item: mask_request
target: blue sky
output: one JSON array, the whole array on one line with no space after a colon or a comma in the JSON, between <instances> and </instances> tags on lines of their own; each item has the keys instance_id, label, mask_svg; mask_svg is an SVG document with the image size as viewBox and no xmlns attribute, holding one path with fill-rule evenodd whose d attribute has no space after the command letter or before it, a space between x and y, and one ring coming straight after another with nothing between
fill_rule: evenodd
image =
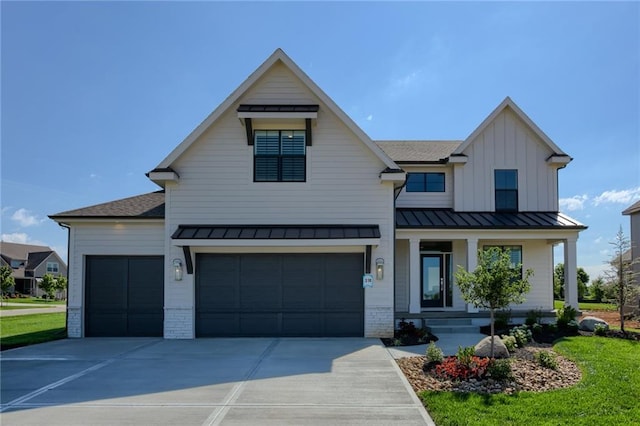
<instances>
[{"instance_id":1,"label":"blue sky","mask_svg":"<svg viewBox=\"0 0 640 426\"><path fill-rule=\"evenodd\" d=\"M280 3L74 2L23 3L3 1L1 5L1 232L3 240L49 245L66 257L66 231L46 217L50 214L156 190L144 174L153 168L279 46L373 139L465 139L508 94L552 140L575 159L560 175L561 210L589 226L578 242L578 263L595 278L611 255L611 244L620 226L629 234L629 219L620 212L640 197L640 2L505 3L425 2Z\"/></svg>"}]
</instances>

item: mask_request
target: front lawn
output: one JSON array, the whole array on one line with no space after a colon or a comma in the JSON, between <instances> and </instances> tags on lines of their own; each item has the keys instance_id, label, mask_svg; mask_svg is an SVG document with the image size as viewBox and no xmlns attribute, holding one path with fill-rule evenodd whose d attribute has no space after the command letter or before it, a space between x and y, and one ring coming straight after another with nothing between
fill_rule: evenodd
<instances>
[{"instance_id":1,"label":"front lawn","mask_svg":"<svg viewBox=\"0 0 640 426\"><path fill-rule=\"evenodd\" d=\"M31 306L27 304L19 305L20 306L14 305L4 305L4 304L0 306L0 310L17 310L24 309L49 308L46 306Z\"/></svg>"},{"instance_id":2,"label":"front lawn","mask_svg":"<svg viewBox=\"0 0 640 426\"><path fill-rule=\"evenodd\" d=\"M616 307L614 304L610 303L586 302L579 302L579 309L582 311L615 311ZM564 300L554 300L554 309L561 309L564 305Z\"/></svg>"},{"instance_id":3,"label":"front lawn","mask_svg":"<svg viewBox=\"0 0 640 426\"><path fill-rule=\"evenodd\" d=\"M0 318L0 349L2 350L60 339L66 337L65 329L66 313L61 311L60 313L53 313L24 315L4 317Z\"/></svg>"},{"instance_id":4,"label":"front lawn","mask_svg":"<svg viewBox=\"0 0 640 426\"><path fill-rule=\"evenodd\" d=\"M553 346L556 351L577 363L583 373L583 380L574 387L542 393L522 392L513 395L499 394L488 395L472 393L432 392L426 391L419 394L428 411L438 426L453 425L520 425L524 424L539 425L611 425L636 424L640 416L640 343L621 339L577 336L562 339Z\"/></svg>"},{"instance_id":5,"label":"front lawn","mask_svg":"<svg viewBox=\"0 0 640 426\"><path fill-rule=\"evenodd\" d=\"M6 302L10 303L31 304L54 305L65 305L67 301L61 300L57 300L37 298L33 297L21 298L9 298L5 297L2 299L4 304Z\"/></svg>"}]
</instances>

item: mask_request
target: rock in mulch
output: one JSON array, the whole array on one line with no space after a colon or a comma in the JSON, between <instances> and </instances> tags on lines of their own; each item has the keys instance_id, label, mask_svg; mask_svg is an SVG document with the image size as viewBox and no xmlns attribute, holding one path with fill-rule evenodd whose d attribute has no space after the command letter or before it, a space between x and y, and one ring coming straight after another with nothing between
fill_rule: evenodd
<instances>
[{"instance_id":1,"label":"rock in mulch","mask_svg":"<svg viewBox=\"0 0 640 426\"><path fill-rule=\"evenodd\" d=\"M491 357L491 336L488 336L475 345L475 355L481 357ZM509 352L499 336L494 336L494 358L507 358L510 356Z\"/></svg>"},{"instance_id":2,"label":"rock in mulch","mask_svg":"<svg viewBox=\"0 0 640 426\"><path fill-rule=\"evenodd\" d=\"M582 319L579 323L579 328L580 330L593 332L595 330L595 326L599 324L604 325L608 331L610 325L604 320L597 317L591 316L587 316Z\"/></svg>"}]
</instances>

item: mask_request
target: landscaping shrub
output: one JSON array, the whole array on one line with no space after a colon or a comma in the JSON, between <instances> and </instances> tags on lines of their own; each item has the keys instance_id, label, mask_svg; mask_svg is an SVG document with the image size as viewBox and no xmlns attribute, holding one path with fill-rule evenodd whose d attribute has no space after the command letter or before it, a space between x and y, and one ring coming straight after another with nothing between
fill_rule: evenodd
<instances>
[{"instance_id":1,"label":"landscaping shrub","mask_svg":"<svg viewBox=\"0 0 640 426\"><path fill-rule=\"evenodd\" d=\"M501 311L496 311L495 316L494 322L494 326L496 330L504 330L508 328L509 324L511 324L511 310L503 310Z\"/></svg>"},{"instance_id":2,"label":"landscaping shrub","mask_svg":"<svg viewBox=\"0 0 640 426\"><path fill-rule=\"evenodd\" d=\"M513 373L511 368L511 364L509 359L499 359L497 360L493 360L489 365L487 371L487 375L493 379L499 381L506 381L514 379Z\"/></svg>"},{"instance_id":3,"label":"landscaping shrub","mask_svg":"<svg viewBox=\"0 0 640 426\"><path fill-rule=\"evenodd\" d=\"M500 337L502 338L501 339L508 351L511 353L515 352L515 351L517 347L516 339L514 336L508 335L504 335Z\"/></svg>"},{"instance_id":4,"label":"landscaping shrub","mask_svg":"<svg viewBox=\"0 0 640 426\"><path fill-rule=\"evenodd\" d=\"M445 358L442 363L435 367L435 375L444 379L459 380L480 379L486 376L488 368L491 363L491 359L472 356L468 359L466 359L466 353L464 359L466 365L459 362L458 356Z\"/></svg>"},{"instance_id":5,"label":"landscaping shrub","mask_svg":"<svg viewBox=\"0 0 640 426\"><path fill-rule=\"evenodd\" d=\"M607 334L607 326L606 326L603 324L596 324L594 328L594 334L600 336L606 336Z\"/></svg>"},{"instance_id":6,"label":"landscaping shrub","mask_svg":"<svg viewBox=\"0 0 640 426\"><path fill-rule=\"evenodd\" d=\"M442 362L444 358L444 354L442 350L432 342L427 348L426 353L426 358L427 362L432 363L440 363Z\"/></svg>"},{"instance_id":7,"label":"landscaping shrub","mask_svg":"<svg viewBox=\"0 0 640 426\"><path fill-rule=\"evenodd\" d=\"M556 323L559 329L567 329L570 321L574 321L577 315L577 311L572 307L568 305L566 305L557 310L557 319Z\"/></svg>"},{"instance_id":8,"label":"landscaping shrub","mask_svg":"<svg viewBox=\"0 0 640 426\"><path fill-rule=\"evenodd\" d=\"M456 356L458 363L465 366L469 366L471 363L475 353L475 347L469 346L471 347L465 347L459 346Z\"/></svg>"},{"instance_id":9,"label":"landscaping shrub","mask_svg":"<svg viewBox=\"0 0 640 426\"><path fill-rule=\"evenodd\" d=\"M549 351L541 351L535 354L535 358L539 365L545 368L556 370L558 367L557 359L555 354Z\"/></svg>"},{"instance_id":10,"label":"landscaping shrub","mask_svg":"<svg viewBox=\"0 0 640 426\"><path fill-rule=\"evenodd\" d=\"M516 342L517 347L523 347L532 340L532 334L530 329L525 325L515 327L510 330L509 335L514 337Z\"/></svg>"},{"instance_id":11,"label":"landscaping shrub","mask_svg":"<svg viewBox=\"0 0 640 426\"><path fill-rule=\"evenodd\" d=\"M525 325L532 326L535 324L537 324L541 323L542 317L542 311L540 310L531 310L526 313Z\"/></svg>"}]
</instances>

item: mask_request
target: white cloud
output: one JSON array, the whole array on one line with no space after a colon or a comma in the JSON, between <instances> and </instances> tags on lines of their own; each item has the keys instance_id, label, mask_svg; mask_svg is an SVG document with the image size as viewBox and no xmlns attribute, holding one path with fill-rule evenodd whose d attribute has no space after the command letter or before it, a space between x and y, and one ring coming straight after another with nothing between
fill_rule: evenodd
<instances>
[{"instance_id":1,"label":"white cloud","mask_svg":"<svg viewBox=\"0 0 640 426\"><path fill-rule=\"evenodd\" d=\"M12 233L10 234L2 234L1 236L1 240L7 242L17 243L22 244L26 244L28 240L28 235L25 233Z\"/></svg>"},{"instance_id":2,"label":"white cloud","mask_svg":"<svg viewBox=\"0 0 640 426\"><path fill-rule=\"evenodd\" d=\"M583 210L585 202L588 200L588 196L583 194L584 195L576 195L572 197L559 199L559 204L561 208L568 211Z\"/></svg>"},{"instance_id":3,"label":"white cloud","mask_svg":"<svg viewBox=\"0 0 640 426\"><path fill-rule=\"evenodd\" d=\"M95 173L92 173L88 176L93 179L94 178L98 177L99 176Z\"/></svg>"},{"instance_id":4,"label":"white cloud","mask_svg":"<svg viewBox=\"0 0 640 426\"><path fill-rule=\"evenodd\" d=\"M14 212L14 213L11 217L12 220L16 221L19 225L23 227L27 227L37 225L43 222L45 220L38 218L38 215L32 214L28 209L20 208Z\"/></svg>"},{"instance_id":5,"label":"white cloud","mask_svg":"<svg viewBox=\"0 0 640 426\"><path fill-rule=\"evenodd\" d=\"M367 116L366 119L367 121L371 121L373 120L373 116L371 114Z\"/></svg>"},{"instance_id":6,"label":"white cloud","mask_svg":"<svg viewBox=\"0 0 640 426\"><path fill-rule=\"evenodd\" d=\"M603 238L601 237L599 237L595 239L594 242L594 243L598 244L602 242L603 240Z\"/></svg>"},{"instance_id":7,"label":"white cloud","mask_svg":"<svg viewBox=\"0 0 640 426\"><path fill-rule=\"evenodd\" d=\"M597 206L601 204L608 203L629 204L633 201L640 198L640 187L633 188L624 190L617 190L605 191L600 195L594 198L593 203Z\"/></svg>"}]
</instances>

